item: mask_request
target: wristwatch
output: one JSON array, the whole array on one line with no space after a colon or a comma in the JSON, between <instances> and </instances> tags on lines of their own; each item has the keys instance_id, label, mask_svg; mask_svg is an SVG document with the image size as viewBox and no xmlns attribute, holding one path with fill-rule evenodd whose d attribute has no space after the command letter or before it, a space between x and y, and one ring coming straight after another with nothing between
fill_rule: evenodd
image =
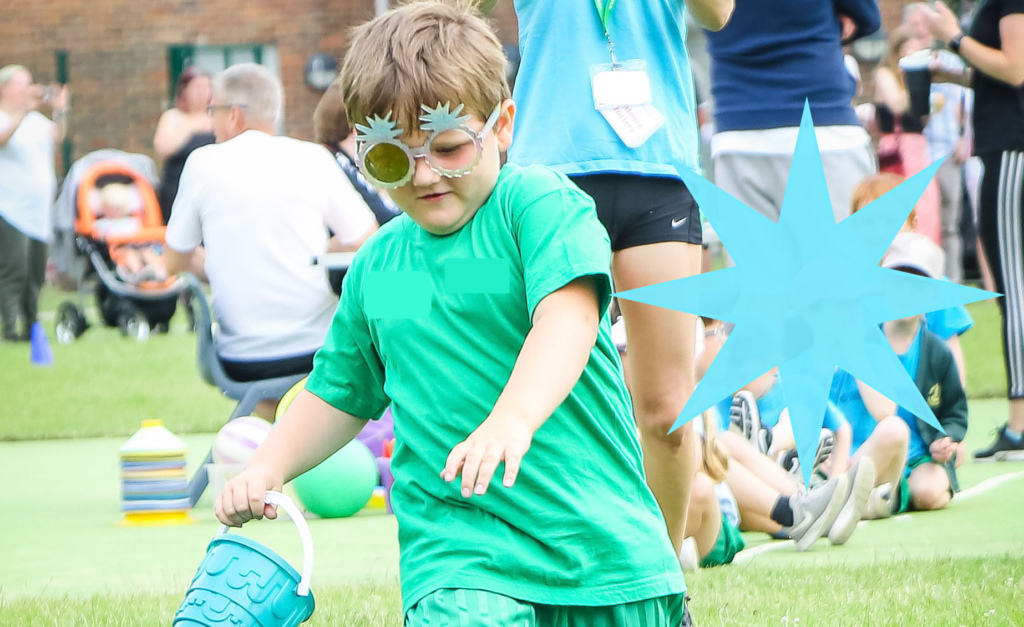
<instances>
[{"instance_id":1,"label":"wristwatch","mask_svg":"<svg viewBox=\"0 0 1024 627\"><path fill-rule=\"evenodd\" d=\"M948 48L954 53L958 55L960 54L961 42L966 33L961 32L951 39L948 44Z\"/></svg>"}]
</instances>

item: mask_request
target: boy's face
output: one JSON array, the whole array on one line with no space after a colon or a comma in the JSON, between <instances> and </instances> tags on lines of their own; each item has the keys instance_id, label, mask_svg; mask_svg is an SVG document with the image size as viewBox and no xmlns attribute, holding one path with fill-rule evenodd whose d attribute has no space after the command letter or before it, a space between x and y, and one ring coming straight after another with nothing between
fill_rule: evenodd
<instances>
[{"instance_id":1,"label":"boy's face","mask_svg":"<svg viewBox=\"0 0 1024 627\"><path fill-rule=\"evenodd\" d=\"M392 200L420 226L432 234L445 235L456 232L469 221L486 201L495 187L501 165L501 154L511 146L516 105L510 99L501 104L501 112L492 132L483 138L483 148L477 165L468 173L458 178L448 178L437 173L430 168L425 159L415 159L413 176L405 185L387 191ZM403 135L400 140L411 148L421 147L429 136L426 132L419 131ZM466 125L475 131L480 131L487 121L474 114Z\"/></svg>"}]
</instances>

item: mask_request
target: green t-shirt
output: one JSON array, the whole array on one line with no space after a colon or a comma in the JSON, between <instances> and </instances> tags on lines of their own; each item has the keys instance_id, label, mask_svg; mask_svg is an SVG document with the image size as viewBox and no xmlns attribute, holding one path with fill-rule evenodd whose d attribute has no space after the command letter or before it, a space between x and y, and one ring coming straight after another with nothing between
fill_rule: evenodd
<instances>
[{"instance_id":1,"label":"green t-shirt","mask_svg":"<svg viewBox=\"0 0 1024 627\"><path fill-rule=\"evenodd\" d=\"M395 427L392 504L399 526L404 611L431 592L443 588L481 589L537 604L595 606L621 604L685 591L685 584L658 506L645 481L635 423L606 313L586 368L569 396L536 433L513 488L501 486L502 464L486 495L463 499L460 479L447 484L439 476L453 447L464 440L486 419L506 384L528 333L534 308L546 296L579 277L595 277L603 312L611 302L610 245L590 199L561 175L540 166L504 166L491 197L462 229L445 237L429 234L404 214L388 223L359 251L345 279L342 298L323 349L318 352L307 389L336 408L365 419L377 419L390 403Z\"/></svg>"}]
</instances>

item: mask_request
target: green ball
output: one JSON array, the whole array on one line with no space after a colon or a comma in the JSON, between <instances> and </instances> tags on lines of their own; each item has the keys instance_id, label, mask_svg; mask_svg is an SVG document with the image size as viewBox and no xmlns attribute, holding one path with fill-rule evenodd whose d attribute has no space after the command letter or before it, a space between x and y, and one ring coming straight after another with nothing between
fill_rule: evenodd
<instances>
[{"instance_id":1,"label":"green ball","mask_svg":"<svg viewBox=\"0 0 1024 627\"><path fill-rule=\"evenodd\" d=\"M351 516L361 510L369 501L378 482L377 465L372 453L367 446L358 440L353 440L313 469L294 479L292 483L299 498L306 509L322 518L339 518Z\"/></svg>"}]
</instances>

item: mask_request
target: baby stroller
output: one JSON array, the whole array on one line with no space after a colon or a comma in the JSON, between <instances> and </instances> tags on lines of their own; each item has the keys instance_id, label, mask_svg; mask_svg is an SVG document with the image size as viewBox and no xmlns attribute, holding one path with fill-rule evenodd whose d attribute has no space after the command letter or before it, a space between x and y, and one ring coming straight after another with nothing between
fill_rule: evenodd
<instances>
[{"instance_id":1,"label":"baby stroller","mask_svg":"<svg viewBox=\"0 0 1024 627\"><path fill-rule=\"evenodd\" d=\"M121 279L115 261L126 247L148 244L163 244L165 232L160 209L153 187L143 175L126 163L115 160L103 160L83 170L77 185L74 247L77 254L84 256L88 263L77 264L74 279L78 289L77 301L64 301L57 310L55 334L59 343L68 344L81 336L89 327L84 308L87 289L84 282L92 273L96 273L95 299L103 321L107 326L120 328L122 334L140 341L148 339L151 331L166 332L176 309L179 297L185 289L185 283L178 278L132 284ZM115 184L126 190L126 204L130 206L130 219L135 220L136 228L120 231L101 228L103 214L102 191L105 186Z\"/></svg>"}]
</instances>

